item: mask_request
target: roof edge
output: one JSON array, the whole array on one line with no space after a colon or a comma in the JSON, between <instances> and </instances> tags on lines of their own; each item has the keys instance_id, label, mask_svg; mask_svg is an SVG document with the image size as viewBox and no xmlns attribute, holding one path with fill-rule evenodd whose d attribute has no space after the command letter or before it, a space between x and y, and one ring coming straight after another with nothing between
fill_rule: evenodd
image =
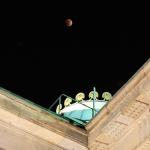
<instances>
[{"instance_id":1,"label":"roof edge","mask_svg":"<svg viewBox=\"0 0 150 150\"><path fill-rule=\"evenodd\" d=\"M12 92L1 87L0 88L0 108L12 113L19 117L29 121L42 127L47 129L60 135L65 135L66 138L70 139L79 143L85 146L87 146L87 134L86 130L72 125L64 119L58 116L54 113L41 106L36 104L31 101L13 93ZM76 136L76 137L72 135L75 134Z\"/></svg>"},{"instance_id":2,"label":"roof edge","mask_svg":"<svg viewBox=\"0 0 150 150\"><path fill-rule=\"evenodd\" d=\"M88 129L88 133L89 132L95 128L96 126L96 124L100 124L100 122L102 123L104 119L109 118L110 112L111 112L115 111L113 109L120 105L120 104L122 101L123 97L124 97L129 94L132 90L134 88L147 76L150 71L150 60L149 58L143 66L142 64L142 66L128 81L119 89L113 97L113 99L96 115L85 127L87 131Z\"/></svg>"}]
</instances>

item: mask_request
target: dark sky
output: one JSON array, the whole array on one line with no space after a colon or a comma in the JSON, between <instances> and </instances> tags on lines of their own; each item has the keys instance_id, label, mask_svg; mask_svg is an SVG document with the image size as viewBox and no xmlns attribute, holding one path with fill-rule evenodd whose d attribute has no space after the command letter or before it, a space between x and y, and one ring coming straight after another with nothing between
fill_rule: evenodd
<instances>
[{"instance_id":1,"label":"dark sky","mask_svg":"<svg viewBox=\"0 0 150 150\"><path fill-rule=\"evenodd\" d=\"M2 30L4 34L2 34L1 54L0 64L1 62L0 82L0 86L46 107L50 105L60 94L65 93L73 97L79 92L82 91L88 94L92 90L93 86L96 86L98 92L101 93L105 91L110 91L113 95L146 61L150 55L149 19L147 17L147 9L128 7L124 4L119 5L103 4L89 4L71 3L64 4L66 3L51 5L38 3L34 4L16 4L13 8L10 3L5 9L2 24ZM66 18L71 18L73 21L73 26L67 30L64 24Z\"/></svg>"}]
</instances>

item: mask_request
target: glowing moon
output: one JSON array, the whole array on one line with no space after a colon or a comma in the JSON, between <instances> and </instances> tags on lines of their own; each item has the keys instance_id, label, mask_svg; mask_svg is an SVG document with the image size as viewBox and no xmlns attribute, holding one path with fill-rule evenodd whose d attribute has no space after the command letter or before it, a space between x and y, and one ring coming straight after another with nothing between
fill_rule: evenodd
<instances>
[{"instance_id":1,"label":"glowing moon","mask_svg":"<svg viewBox=\"0 0 150 150\"><path fill-rule=\"evenodd\" d=\"M65 24L67 27L71 27L73 23L71 19L67 19L65 20Z\"/></svg>"}]
</instances>

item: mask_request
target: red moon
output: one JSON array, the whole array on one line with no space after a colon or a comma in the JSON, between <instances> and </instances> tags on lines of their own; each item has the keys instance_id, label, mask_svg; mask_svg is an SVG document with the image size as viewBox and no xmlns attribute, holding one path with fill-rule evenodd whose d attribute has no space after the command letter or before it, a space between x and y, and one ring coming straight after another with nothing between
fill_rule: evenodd
<instances>
[{"instance_id":1,"label":"red moon","mask_svg":"<svg viewBox=\"0 0 150 150\"><path fill-rule=\"evenodd\" d=\"M67 19L65 20L65 24L67 27L71 27L73 23L71 19Z\"/></svg>"}]
</instances>

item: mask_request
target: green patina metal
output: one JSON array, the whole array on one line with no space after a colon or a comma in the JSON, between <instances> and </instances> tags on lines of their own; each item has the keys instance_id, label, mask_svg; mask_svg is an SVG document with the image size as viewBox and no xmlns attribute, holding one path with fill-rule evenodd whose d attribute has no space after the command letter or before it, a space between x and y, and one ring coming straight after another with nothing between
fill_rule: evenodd
<instances>
[{"instance_id":1,"label":"green patina metal","mask_svg":"<svg viewBox=\"0 0 150 150\"><path fill-rule=\"evenodd\" d=\"M74 119L68 118L64 116L59 116L61 115L57 114L49 109L46 108L42 106L37 104L32 101L21 96L12 92L1 87L0 88L1 91L5 91L5 92L14 96L17 98L26 102L33 106L35 106L43 110L44 111L45 111L50 115L60 120L65 122L74 124L81 127L84 127L85 124L79 121L77 121Z\"/></svg>"},{"instance_id":2,"label":"green patina metal","mask_svg":"<svg viewBox=\"0 0 150 150\"><path fill-rule=\"evenodd\" d=\"M58 113L61 117L65 117L76 122L76 123L80 124L84 126L93 119L98 112L103 109L103 107L108 103L108 99L109 100L112 98L110 93L106 92L104 92L102 96L103 96L104 99L103 100L99 100L97 99L99 95L98 94L96 91L96 90L95 86L93 89L94 90L89 93L89 97L90 99L88 100L74 99L70 97L65 94L60 95L56 100L49 108L49 110L52 110L53 106L54 108L56 104L59 103L59 105L55 108L57 108L56 113ZM83 93L79 93L76 95L81 96L84 98L84 94ZM64 100L64 108L62 108L63 106L62 97L63 97L67 98ZM69 103L66 103L67 102Z\"/></svg>"},{"instance_id":3,"label":"green patina metal","mask_svg":"<svg viewBox=\"0 0 150 150\"><path fill-rule=\"evenodd\" d=\"M48 109L42 106L37 104L32 101L21 96L12 92L1 87L0 86L0 90L4 91L18 98L19 99L23 100L31 105L38 107L45 111L46 111L51 115L57 117L61 119L63 117L61 117L52 111L51 111Z\"/></svg>"},{"instance_id":4,"label":"green patina metal","mask_svg":"<svg viewBox=\"0 0 150 150\"><path fill-rule=\"evenodd\" d=\"M94 86L92 94L93 92L92 100L90 97L90 100L86 101L79 100L71 98L72 97L65 95L67 94L61 94L48 109L42 106L37 104L30 100L22 97L21 96L14 93L1 87L0 88L1 91L5 91L8 95L10 94L16 97L18 101L19 100L22 100L35 107L35 106L45 111L50 115L62 121L73 124L74 125L78 126L82 128L89 122L90 122L93 117L101 110L102 110L105 105L107 105L107 103L105 100L105 94L107 101L109 98L107 97L111 97L110 93L107 93L103 94L103 96L104 100L97 100L98 93L96 93L96 89ZM60 103L61 105L62 103L62 97L71 99L70 103L73 102L67 106L64 105L64 109L65 108L73 107L73 105L82 105L82 109L84 106L84 109L78 110L72 110L68 112L60 113L58 113L58 114L54 112L53 108L56 108L56 104L57 106L59 103L59 109L62 111L60 107ZM91 103L92 101L92 107L87 105L87 103ZM83 96L83 93L78 94L82 96ZM100 104L103 103L102 105ZM98 108L99 107L101 108Z\"/></svg>"}]
</instances>

